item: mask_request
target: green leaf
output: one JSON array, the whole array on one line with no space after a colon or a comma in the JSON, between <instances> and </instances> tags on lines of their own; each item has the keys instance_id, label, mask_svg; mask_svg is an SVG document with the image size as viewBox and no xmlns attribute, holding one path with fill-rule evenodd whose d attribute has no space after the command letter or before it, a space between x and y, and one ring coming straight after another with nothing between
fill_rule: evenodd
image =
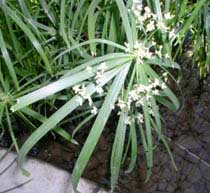
<instances>
[{"instance_id":1,"label":"green leaf","mask_svg":"<svg viewBox=\"0 0 210 193\"><path fill-rule=\"evenodd\" d=\"M124 146L125 141L126 125L125 123L126 115L125 113L122 113L119 120L116 132L115 137L114 143L112 148L111 161L110 167L111 175L111 190L113 191L118 179L120 169L122 158Z\"/></svg>"},{"instance_id":2,"label":"green leaf","mask_svg":"<svg viewBox=\"0 0 210 193\"><path fill-rule=\"evenodd\" d=\"M136 132L135 123L133 119L132 118L130 127L131 143L131 159L128 169L127 168L126 173L128 173L132 172L135 166L137 159L137 139Z\"/></svg>"},{"instance_id":3,"label":"green leaf","mask_svg":"<svg viewBox=\"0 0 210 193\"><path fill-rule=\"evenodd\" d=\"M80 72L68 77L63 78L57 81L39 89L35 91L17 99L17 104L13 105L11 108L11 109L13 112L25 107L35 102L45 98L58 92L62 90L70 87L80 82L93 76L94 74L95 73L91 72L85 70L81 72Z\"/></svg>"},{"instance_id":4,"label":"green leaf","mask_svg":"<svg viewBox=\"0 0 210 193\"><path fill-rule=\"evenodd\" d=\"M178 65L176 62L171 61L167 59L162 59L156 58L154 59L150 59L145 62L152 65L156 65L170 68L180 69L179 63Z\"/></svg>"}]
</instances>

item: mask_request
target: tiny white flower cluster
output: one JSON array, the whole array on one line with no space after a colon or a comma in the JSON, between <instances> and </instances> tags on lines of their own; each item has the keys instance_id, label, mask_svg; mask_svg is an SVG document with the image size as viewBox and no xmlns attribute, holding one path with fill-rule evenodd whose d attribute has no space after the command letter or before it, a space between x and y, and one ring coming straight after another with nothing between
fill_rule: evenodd
<instances>
[{"instance_id":1,"label":"tiny white flower cluster","mask_svg":"<svg viewBox=\"0 0 210 193\"><path fill-rule=\"evenodd\" d=\"M173 14L172 16L170 12L169 12L165 13L164 16L165 20L169 20L175 17L174 16Z\"/></svg>"},{"instance_id":2,"label":"tiny white flower cluster","mask_svg":"<svg viewBox=\"0 0 210 193\"><path fill-rule=\"evenodd\" d=\"M104 73L107 68L106 63L104 62L102 63L101 63L97 69L97 72L95 78L96 83L99 84L101 79L103 78Z\"/></svg>"},{"instance_id":3,"label":"tiny white flower cluster","mask_svg":"<svg viewBox=\"0 0 210 193\"><path fill-rule=\"evenodd\" d=\"M85 84L81 84L83 85L75 85L73 88L73 92L74 90L75 94L78 94L82 97L78 98L78 102L79 102L81 106L82 104L82 100L83 102L82 98L85 99L87 99L89 103L90 107L93 103L92 100L90 96L87 91L86 86L85 88Z\"/></svg>"},{"instance_id":4,"label":"tiny white flower cluster","mask_svg":"<svg viewBox=\"0 0 210 193\"><path fill-rule=\"evenodd\" d=\"M168 12L163 15L163 20L158 20L157 15L153 13L149 7L143 7L143 3L141 1L137 0L133 0L131 11L136 19L137 28L140 28L141 30L142 26L144 26L146 30L146 32L150 32L156 29L158 29L163 32L165 33L169 33L169 37L171 39L170 37L176 35L173 30L171 33L168 26L167 28L167 21L173 18L175 16Z\"/></svg>"},{"instance_id":5,"label":"tiny white flower cluster","mask_svg":"<svg viewBox=\"0 0 210 193\"><path fill-rule=\"evenodd\" d=\"M77 94L79 95L77 99L77 103L78 102L80 106L82 105L84 100L88 100L89 106L92 107L91 113L93 114L97 114L98 110L94 105L92 100L90 96L87 91L87 87L86 89L85 84L81 84L83 85L76 85L72 88L76 95Z\"/></svg>"},{"instance_id":6,"label":"tiny white flower cluster","mask_svg":"<svg viewBox=\"0 0 210 193\"><path fill-rule=\"evenodd\" d=\"M145 46L142 42L138 41L136 41L136 42L133 49L132 49L128 43L125 43L126 49L127 52L133 54L135 57L138 63L141 63L139 64L143 63L143 59L147 59L152 57L153 53L151 51L150 53L150 48Z\"/></svg>"},{"instance_id":7,"label":"tiny white flower cluster","mask_svg":"<svg viewBox=\"0 0 210 193\"><path fill-rule=\"evenodd\" d=\"M151 11L149 7L144 7L144 10L143 7L142 3L138 0L133 0L132 10L131 8L131 10L135 17L137 21L137 24L142 25L146 20L152 18L150 17L155 17L155 16ZM144 11L144 14L141 13Z\"/></svg>"},{"instance_id":8,"label":"tiny white flower cluster","mask_svg":"<svg viewBox=\"0 0 210 193\"><path fill-rule=\"evenodd\" d=\"M152 109L151 100L152 96L158 96L160 91L166 88L166 84L158 79L154 79L154 82L150 81L148 85L140 84L138 84L134 85L133 89L129 92L128 98L126 102L121 99L118 99L118 101L117 105L120 109L120 110L129 114L132 104L133 105L138 108L142 107L145 103L145 99L146 100L149 112L153 117L154 115L154 113ZM141 123L145 122L144 121L143 115L140 113L138 113L136 117L138 122ZM127 120L130 120L129 115L126 122L127 125L130 121Z\"/></svg>"},{"instance_id":9,"label":"tiny white flower cluster","mask_svg":"<svg viewBox=\"0 0 210 193\"><path fill-rule=\"evenodd\" d=\"M136 119L137 117L137 121L142 124L144 123L144 118L143 114L139 113L138 112Z\"/></svg>"},{"instance_id":10,"label":"tiny white flower cluster","mask_svg":"<svg viewBox=\"0 0 210 193\"><path fill-rule=\"evenodd\" d=\"M74 92L74 93L79 95L77 99L77 101L81 107L84 101L84 100L88 100L89 106L92 108L91 111L92 114L97 114L98 110L96 106L94 106L92 99L87 90L84 83L82 84L76 85L72 88ZM106 64L107 63L103 62L98 66L97 71L95 76L96 88L96 94L97 92L100 96L104 92L103 88L99 85L101 82L101 80L104 76L105 71L107 68ZM91 66L87 66L86 69L89 72L93 72L93 70Z\"/></svg>"},{"instance_id":11,"label":"tiny white flower cluster","mask_svg":"<svg viewBox=\"0 0 210 193\"><path fill-rule=\"evenodd\" d=\"M167 33L169 29L163 21L158 21L156 26L157 26L158 29L162 32L163 32Z\"/></svg>"}]
</instances>

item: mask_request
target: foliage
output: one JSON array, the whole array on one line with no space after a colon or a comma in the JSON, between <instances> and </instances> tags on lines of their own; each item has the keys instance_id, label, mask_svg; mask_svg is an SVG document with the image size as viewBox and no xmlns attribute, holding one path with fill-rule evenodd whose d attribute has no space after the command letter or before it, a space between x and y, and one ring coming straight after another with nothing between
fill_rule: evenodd
<instances>
[{"instance_id":1,"label":"foliage","mask_svg":"<svg viewBox=\"0 0 210 193\"><path fill-rule=\"evenodd\" d=\"M205 75L208 69L209 59L209 6L205 0L194 3L184 0L169 1L149 0L145 1L137 0L129 1L113 0L94 0L90 1L80 0L26 1L0 0L0 47L2 55L0 59L0 121L2 129L8 126L14 144L19 154L18 160L21 168L26 155L35 144L48 133L52 131L60 135L69 141L77 144L75 137L78 130L94 118L94 122L73 170L73 186L76 191L78 182L91 156L112 111L117 112L119 117L114 139L110 164L112 191L116 185L123 157L128 156L126 149L130 146L131 160L127 171L131 172L135 166L137 155L138 135L140 135L144 150L147 163L147 181L151 175L153 163L154 138L163 143L171 158L174 165L173 158L166 140L162 132L161 115L159 111L159 106L164 106L176 111L179 107L178 99L167 85L169 79L175 80L171 74L171 70L179 70L179 65L175 62L177 57L183 53L183 43L190 26L190 38L193 44L199 42L193 51L194 57L193 61L201 64L201 75ZM16 141L11 122L13 115L24 122L32 129L32 134L25 142L20 150ZM61 127L67 122L78 117L83 120L70 135ZM129 139L126 145L126 135ZM199 41L200 36L204 38Z\"/></svg>"}]
</instances>

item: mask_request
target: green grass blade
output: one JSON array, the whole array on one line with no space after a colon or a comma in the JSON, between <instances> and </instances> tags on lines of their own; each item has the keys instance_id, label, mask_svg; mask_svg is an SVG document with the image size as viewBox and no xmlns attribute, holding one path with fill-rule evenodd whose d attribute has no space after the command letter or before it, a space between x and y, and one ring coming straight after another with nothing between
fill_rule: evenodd
<instances>
[{"instance_id":1,"label":"green grass blade","mask_svg":"<svg viewBox=\"0 0 210 193\"><path fill-rule=\"evenodd\" d=\"M56 23L56 19L54 15L50 10L50 9L45 0L40 0L40 3L44 10L44 11L50 20L53 24L55 27Z\"/></svg>"},{"instance_id":2,"label":"green grass blade","mask_svg":"<svg viewBox=\"0 0 210 193\"><path fill-rule=\"evenodd\" d=\"M73 20L71 26L71 30L73 31L75 27L75 25L78 20L79 15L82 8L85 2L85 0L80 0L78 4L77 3L77 7L73 17Z\"/></svg>"},{"instance_id":3,"label":"green grass blade","mask_svg":"<svg viewBox=\"0 0 210 193\"><path fill-rule=\"evenodd\" d=\"M119 9L121 18L122 18L123 24L126 34L128 42L131 46L132 47L134 43L133 38L133 34L131 28L130 21L129 23L128 11L126 7L125 6L124 2L121 0L115 0L117 4L118 8Z\"/></svg>"},{"instance_id":4,"label":"green grass blade","mask_svg":"<svg viewBox=\"0 0 210 193\"><path fill-rule=\"evenodd\" d=\"M90 5L88 12L88 36L89 40L94 39L95 39L96 25L98 14L99 13L95 12L96 9L98 4L99 4L101 0L93 0ZM90 46L91 55L94 56L96 55L96 43L91 43Z\"/></svg>"},{"instance_id":5,"label":"green grass blade","mask_svg":"<svg viewBox=\"0 0 210 193\"><path fill-rule=\"evenodd\" d=\"M116 132L115 137L114 143L112 148L111 161L110 167L111 175L111 190L113 191L118 179L120 168L122 160L122 156L124 148L125 139L126 127L125 121L126 117L125 113L122 113L119 120Z\"/></svg>"},{"instance_id":6,"label":"green grass blade","mask_svg":"<svg viewBox=\"0 0 210 193\"><path fill-rule=\"evenodd\" d=\"M89 40L79 44L75 45L68 49L62 52L57 56L56 56L55 60L59 58L63 55L68 53L73 50L83 46L88 45L92 43L97 43L106 44L120 49L126 51L126 47L125 47L121 45L105 39L91 39L93 40Z\"/></svg>"},{"instance_id":7,"label":"green grass blade","mask_svg":"<svg viewBox=\"0 0 210 193\"><path fill-rule=\"evenodd\" d=\"M128 169L127 168L126 173L128 173L132 172L135 166L137 159L137 140L136 131L135 124L134 120L131 120L130 130L131 136L131 159Z\"/></svg>"},{"instance_id":8,"label":"green grass blade","mask_svg":"<svg viewBox=\"0 0 210 193\"><path fill-rule=\"evenodd\" d=\"M155 11L157 15L158 20L161 21L162 21L162 17L161 4L159 0L154 0L153 3L154 1Z\"/></svg>"},{"instance_id":9,"label":"green grass blade","mask_svg":"<svg viewBox=\"0 0 210 193\"><path fill-rule=\"evenodd\" d=\"M66 32L66 28L67 28L65 23L66 19L65 17L67 4L66 1L67 0L61 0L61 3L60 10L61 8L60 13L61 13L60 18L60 26L59 24L60 28L60 33L62 37L68 48L70 48L70 43L68 39L67 33Z\"/></svg>"},{"instance_id":10,"label":"green grass blade","mask_svg":"<svg viewBox=\"0 0 210 193\"><path fill-rule=\"evenodd\" d=\"M40 55L44 62L49 73L52 73L52 68L49 60L46 54L38 40L37 40L35 36L31 30L21 19L15 12L15 11L11 9L7 6L5 11L7 12L9 17L22 29L29 39L37 51ZM4 6L0 6L3 8L4 8Z\"/></svg>"},{"instance_id":11,"label":"green grass blade","mask_svg":"<svg viewBox=\"0 0 210 193\"><path fill-rule=\"evenodd\" d=\"M0 102L0 126L2 124L2 120L4 112L4 103ZM1 138L0 137L0 139L1 139Z\"/></svg>"},{"instance_id":12,"label":"green grass blade","mask_svg":"<svg viewBox=\"0 0 210 193\"><path fill-rule=\"evenodd\" d=\"M14 134L14 133L11 122L9 113L8 108L6 105L5 110L6 114L6 118L7 122L10 135L13 143L14 143L16 151L19 153L19 149L16 138Z\"/></svg>"},{"instance_id":13,"label":"green grass blade","mask_svg":"<svg viewBox=\"0 0 210 193\"><path fill-rule=\"evenodd\" d=\"M113 14L112 14L110 26L109 36L109 40L113 42L117 42L117 30L115 18ZM114 47L108 46L107 51L109 53L113 53L115 49Z\"/></svg>"},{"instance_id":14,"label":"green grass blade","mask_svg":"<svg viewBox=\"0 0 210 193\"><path fill-rule=\"evenodd\" d=\"M131 59L130 55L122 53L112 53L98 57L95 58L80 65L69 71L65 73L64 77L72 75L79 72L89 66L94 66L94 65L102 62L106 62L110 68L116 66L118 65L116 64L122 64L128 62L128 60L132 60Z\"/></svg>"},{"instance_id":15,"label":"green grass blade","mask_svg":"<svg viewBox=\"0 0 210 193\"><path fill-rule=\"evenodd\" d=\"M20 7L22 11L22 12L26 17L31 18L31 15L24 0L18 0Z\"/></svg>"},{"instance_id":16,"label":"green grass blade","mask_svg":"<svg viewBox=\"0 0 210 193\"><path fill-rule=\"evenodd\" d=\"M189 30L190 26L195 18L197 17L198 13L200 10L205 4L207 0L200 0L194 5L194 9L190 15L188 19L187 19L182 27L182 28L179 33L179 41L183 38L188 30Z\"/></svg>"},{"instance_id":17,"label":"green grass blade","mask_svg":"<svg viewBox=\"0 0 210 193\"><path fill-rule=\"evenodd\" d=\"M70 87L80 82L93 76L95 75L93 74L95 73L84 70L84 71L78 73L68 77L63 78L57 81L39 89L35 91L17 99L17 103L16 104L12 106L11 110L14 111L16 111L29 105L35 102L45 98L58 92L62 90Z\"/></svg>"},{"instance_id":18,"label":"green grass blade","mask_svg":"<svg viewBox=\"0 0 210 193\"><path fill-rule=\"evenodd\" d=\"M19 89L19 85L15 71L14 67L11 60L8 52L6 46L3 36L1 29L0 30L0 47L3 57L4 61L5 59L5 64L6 64L9 71L11 77L13 81L16 88Z\"/></svg>"},{"instance_id":19,"label":"green grass blade","mask_svg":"<svg viewBox=\"0 0 210 193\"><path fill-rule=\"evenodd\" d=\"M145 62L152 65L156 65L165 67L169 68L180 69L180 66L175 62L169 61L168 59L164 59L154 58L155 59L150 59Z\"/></svg>"}]
</instances>

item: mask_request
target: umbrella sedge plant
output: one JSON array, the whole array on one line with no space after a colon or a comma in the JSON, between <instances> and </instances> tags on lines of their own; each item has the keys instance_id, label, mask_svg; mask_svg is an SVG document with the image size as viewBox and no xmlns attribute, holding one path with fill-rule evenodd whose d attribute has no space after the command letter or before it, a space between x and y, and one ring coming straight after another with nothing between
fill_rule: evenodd
<instances>
[{"instance_id":1,"label":"umbrella sedge plant","mask_svg":"<svg viewBox=\"0 0 210 193\"><path fill-rule=\"evenodd\" d=\"M127 172L131 172L134 168L137 160L137 149L138 143L137 136L141 136L147 167L147 181L151 175L153 163L154 140L155 136L165 147L176 169L167 140L162 133L162 124L159 106L165 106L174 111L178 110L180 105L178 99L167 85L169 77L175 80L169 71L180 70L179 66L174 60L175 55L173 51L174 42L181 43L186 29L177 30L174 26L179 24L176 14L176 3L169 1L149 0L145 1L98 0L87 1L83 0L39 1L11 1L0 0L0 7L4 25L9 30L9 34L0 32L0 46L2 53L1 63L6 67L7 73L1 77L1 90L5 89L2 77L6 76L11 85L15 86L15 93L6 108L6 113L12 115L22 113L27 116L28 121L35 120L40 123L21 147L19 151L18 161L20 166L24 168L23 164L25 157L36 143L50 132L54 131L71 142L76 143L76 132L89 121L95 119L73 169L72 177L74 190L77 191L77 185L94 150L105 126L112 112L118 112L118 121L115 133L110 161L111 181L111 187L113 191L116 185L123 159L127 155L125 149L130 148L131 159ZM61 128L62 124L78 116L74 113L80 110L83 119L74 130L71 135ZM39 109L43 105L43 101L50 103L54 110L49 116L43 115ZM33 72L31 76L26 76L22 70ZM13 57L9 58L8 48L14 52ZM62 106L56 107L55 101L62 101ZM22 84L21 78L25 78L25 88ZM21 45L21 38L25 38L23 44L28 48ZM5 97L1 95L1 106ZM125 140L127 135L130 140ZM39 76L42 72L43 76Z\"/></svg>"}]
</instances>

